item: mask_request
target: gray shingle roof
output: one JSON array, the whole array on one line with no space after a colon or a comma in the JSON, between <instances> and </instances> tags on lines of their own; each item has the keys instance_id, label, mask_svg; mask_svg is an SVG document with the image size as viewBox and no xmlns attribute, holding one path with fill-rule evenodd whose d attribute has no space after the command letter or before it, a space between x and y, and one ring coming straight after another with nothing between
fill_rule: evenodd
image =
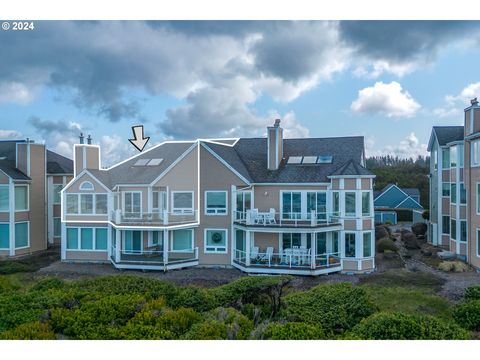
<instances>
[{"instance_id":1,"label":"gray shingle roof","mask_svg":"<svg viewBox=\"0 0 480 360\"><path fill-rule=\"evenodd\" d=\"M435 133L440 146L443 146L451 142L455 141L459 141L464 139L464 126L434 126L433 130Z\"/></svg>"},{"instance_id":2,"label":"gray shingle roof","mask_svg":"<svg viewBox=\"0 0 480 360\"><path fill-rule=\"evenodd\" d=\"M16 143L21 143L26 141L23 140L10 140L6 141L0 141L0 157L2 158L0 161L0 169L6 174L14 180L23 180L27 181L32 179L31 178L18 169L16 167Z\"/></svg>"},{"instance_id":3,"label":"gray shingle roof","mask_svg":"<svg viewBox=\"0 0 480 360\"><path fill-rule=\"evenodd\" d=\"M194 142L181 142L177 143L164 143L148 150L135 157L130 159L125 162L104 170L89 170L98 180L111 189L118 184L148 184L153 181L174 162L194 144ZM140 159L153 159L160 158L164 160L157 166L133 166Z\"/></svg>"},{"instance_id":4,"label":"gray shingle roof","mask_svg":"<svg viewBox=\"0 0 480 360\"><path fill-rule=\"evenodd\" d=\"M247 168L240 157L235 148L231 146L226 146L208 142L204 144L208 147L224 160L238 172L250 182L252 182L252 179L249 173Z\"/></svg>"},{"instance_id":5,"label":"gray shingle roof","mask_svg":"<svg viewBox=\"0 0 480 360\"><path fill-rule=\"evenodd\" d=\"M4 160L0 160L0 170L1 170L8 176L14 180L19 180L26 181L31 180L31 178L18 169L13 165L11 161Z\"/></svg>"},{"instance_id":6,"label":"gray shingle roof","mask_svg":"<svg viewBox=\"0 0 480 360\"><path fill-rule=\"evenodd\" d=\"M331 176L362 176L373 175L373 173L368 170L357 162L355 160L351 159L345 163L332 173Z\"/></svg>"},{"instance_id":7,"label":"gray shingle roof","mask_svg":"<svg viewBox=\"0 0 480 360\"><path fill-rule=\"evenodd\" d=\"M233 147L250 175L253 182L258 183L304 183L329 182L328 176L340 167L350 160L352 160L357 163L361 162L364 149L364 140L362 136L352 137L314 138L290 139L284 139L283 144L283 157L278 170L268 170L267 163L267 138L241 138ZM290 165L286 164L286 160L291 156L310 156L320 155L332 155L332 164L300 165Z\"/></svg>"},{"instance_id":8,"label":"gray shingle roof","mask_svg":"<svg viewBox=\"0 0 480 360\"><path fill-rule=\"evenodd\" d=\"M47 174L73 174L73 161L59 154L49 150L47 150Z\"/></svg>"}]
</instances>

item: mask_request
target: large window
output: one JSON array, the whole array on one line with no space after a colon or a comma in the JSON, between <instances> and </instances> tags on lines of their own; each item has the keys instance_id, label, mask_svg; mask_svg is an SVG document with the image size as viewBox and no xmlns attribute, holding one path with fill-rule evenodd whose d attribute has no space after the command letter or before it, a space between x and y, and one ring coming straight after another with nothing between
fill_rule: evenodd
<instances>
[{"instance_id":1,"label":"large window","mask_svg":"<svg viewBox=\"0 0 480 360\"><path fill-rule=\"evenodd\" d=\"M172 231L172 251L182 252L183 251L192 251L193 249L193 230L183 229L181 230L176 230Z\"/></svg>"},{"instance_id":2,"label":"large window","mask_svg":"<svg viewBox=\"0 0 480 360\"><path fill-rule=\"evenodd\" d=\"M172 193L172 209L173 213L181 214L188 213L193 213L194 208L193 203L193 192L189 191L185 192L176 191Z\"/></svg>"},{"instance_id":3,"label":"large window","mask_svg":"<svg viewBox=\"0 0 480 360\"><path fill-rule=\"evenodd\" d=\"M15 247L16 249L20 248L24 248L29 246L29 223L27 222L18 222L20 223L15 223Z\"/></svg>"},{"instance_id":4,"label":"large window","mask_svg":"<svg viewBox=\"0 0 480 360\"><path fill-rule=\"evenodd\" d=\"M457 166L457 146L452 146L450 149L450 167L452 167L453 168Z\"/></svg>"},{"instance_id":5,"label":"large window","mask_svg":"<svg viewBox=\"0 0 480 360\"><path fill-rule=\"evenodd\" d=\"M107 214L108 205L107 204L107 194L96 194L95 197L95 205L96 203L95 209L95 213L98 214Z\"/></svg>"},{"instance_id":6,"label":"large window","mask_svg":"<svg viewBox=\"0 0 480 360\"><path fill-rule=\"evenodd\" d=\"M79 209L78 194L67 194L66 197L66 201L67 207L66 212L67 210L67 214L77 214L79 213Z\"/></svg>"},{"instance_id":7,"label":"large window","mask_svg":"<svg viewBox=\"0 0 480 360\"><path fill-rule=\"evenodd\" d=\"M152 194L153 197L152 206L154 212L162 212L166 209L167 203L167 195L166 191L153 191Z\"/></svg>"},{"instance_id":8,"label":"large window","mask_svg":"<svg viewBox=\"0 0 480 360\"><path fill-rule=\"evenodd\" d=\"M480 166L480 140L475 140L471 142L471 166Z\"/></svg>"},{"instance_id":9,"label":"large window","mask_svg":"<svg viewBox=\"0 0 480 360\"><path fill-rule=\"evenodd\" d=\"M464 184L465 183L460 183L460 204L466 204L466 200L467 196L466 191Z\"/></svg>"},{"instance_id":10,"label":"large window","mask_svg":"<svg viewBox=\"0 0 480 360\"><path fill-rule=\"evenodd\" d=\"M450 216L446 215L443 215L442 218L442 234L446 234L446 235L450 234Z\"/></svg>"},{"instance_id":11,"label":"large window","mask_svg":"<svg viewBox=\"0 0 480 360\"><path fill-rule=\"evenodd\" d=\"M302 234L300 233L283 233L282 236L282 245L283 249L289 249L289 248L305 246L305 247L309 248L311 244L304 243L304 241L302 244Z\"/></svg>"},{"instance_id":12,"label":"large window","mask_svg":"<svg viewBox=\"0 0 480 360\"><path fill-rule=\"evenodd\" d=\"M83 214L93 214L93 194L80 194L80 213Z\"/></svg>"},{"instance_id":13,"label":"large window","mask_svg":"<svg viewBox=\"0 0 480 360\"><path fill-rule=\"evenodd\" d=\"M339 232L332 232L332 245L331 252L335 254L337 254L339 251Z\"/></svg>"},{"instance_id":14,"label":"large window","mask_svg":"<svg viewBox=\"0 0 480 360\"><path fill-rule=\"evenodd\" d=\"M456 239L456 221L455 219L451 219L450 235L451 239L457 240Z\"/></svg>"},{"instance_id":15,"label":"large window","mask_svg":"<svg viewBox=\"0 0 480 360\"><path fill-rule=\"evenodd\" d=\"M158 252L159 251L163 251L163 231L151 231L149 237L149 247L157 247Z\"/></svg>"},{"instance_id":16,"label":"large window","mask_svg":"<svg viewBox=\"0 0 480 360\"><path fill-rule=\"evenodd\" d=\"M316 233L316 254L319 255L326 254L327 252L327 234L324 232L320 233Z\"/></svg>"},{"instance_id":17,"label":"large window","mask_svg":"<svg viewBox=\"0 0 480 360\"><path fill-rule=\"evenodd\" d=\"M442 185L442 196L445 197L450 197L450 183L446 182L443 182Z\"/></svg>"},{"instance_id":18,"label":"large window","mask_svg":"<svg viewBox=\"0 0 480 360\"><path fill-rule=\"evenodd\" d=\"M450 151L447 147L447 149L442 149L442 168L444 169L448 169L450 166Z\"/></svg>"},{"instance_id":19,"label":"large window","mask_svg":"<svg viewBox=\"0 0 480 360\"><path fill-rule=\"evenodd\" d=\"M124 211L127 216L140 216L141 210L141 192L124 192Z\"/></svg>"},{"instance_id":20,"label":"large window","mask_svg":"<svg viewBox=\"0 0 480 360\"><path fill-rule=\"evenodd\" d=\"M333 212L337 215L339 214L340 208L340 193L338 192L333 192L333 202L332 206Z\"/></svg>"},{"instance_id":21,"label":"large window","mask_svg":"<svg viewBox=\"0 0 480 360\"><path fill-rule=\"evenodd\" d=\"M282 217L285 219L297 219L301 218L302 207L301 200L301 192L282 192Z\"/></svg>"},{"instance_id":22,"label":"large window","mask_svg":"<svg viewBox=\"0 0 480 360\"><path fill-rule=\"evenodd\" d=\"M0 212L8 212L9 210L9 186L7 185L0 185Z\"/></svg>"},{"instance_id":23,"label":"large window","mask_svg":"<svg viewBox=\"0 0 480 360\"><path fill-rule=\"evenodd\" d=\"M29 205L28 200L28 186L24 185L20 186L15 186L15 211L24 211L28 210Z\"/></svg>"},{"instance_id":24,"label":"large window","mask_svg":"<svg viewBox=\"0 0 480 360\"><path fill-rule=\"evenodd\" d=\"M204 249L205 253L227 253L227 229L205 229L204 237Z\"/></svg>"},{"instance_id":25,"label":"large window","mask_svg":"<svg viewBox=\"0 0 480 360\"><path fill-rule=\"evenodd\" d=\"M56 237L60 237L61 235L61 218L53 218L53 236Z\"/></svg>"},{"instance_id":26,"label":"large window","mask_svg":"<svg viewBox=\"0 0 480 360\"><path fill-rule=\"evenodd\" d=\"M356 255L356 234L354 233L345 233L345 257L354 258Z\"/></svg>"},{"instance_id":27,"label":"large window","mask_svg":"<svg viewBox=\"0 0 480 360\"><path fill-rule=\"evenodd\" d=\"M209 215L222 215L227 214L227 191L205 191L205 213Z\"/></svg>"},{"instance_id":28,"label":"large window","mask_svg":"<svg viewBox=\"0 0 480 360\"><path fill-rule=\"evenodd\" d=\"M362 216L369 216L371 215L370 202L370 192L362 192Z\"/></svg>"},{"instance_id":29,"label":"large window","mask_svg":"<svg viewBox=\"0 0 480 360\"><path fill-rule=\"evenodd\" d=\"M451 183L450 198L452 204L455 204L457 200L456 188L456 184L455 183Z\"/></svg>"},{"instance_id":30,"label":"large window","mask_svg":"<svg viewBox=\"0 0 480 360\"><path fill-rule=\"evenodd\" d=\"M246 211L251 209L252 205L251 201L252 193L249 191L239 191L236 195L236 214L235 219L238 220L245 220L246 216Z\"/></svg>"},{"instance_id":31,"label":"large window","mask_svg":"<svg viewBox=\"0 0 480 360\"><path fill-rule=\"evenodd\" d=\"M317 219L326 219L326 192L307 192L306 197L307 195L307 218L310 218L311 211L315 211L317 214Z\"/></svg>"},{"instance_id":32,"label":"large window","mask_svg":"<svg viewBox=\"0 0 480 360\"><path fill-rule=\"evenodd\" d=\"M363 233L363 257L371 257L372 255L372 236L371 232L365 232L367 233Z\"/></svg>"},{"instance_id":33,"label":"large window","mask_svg":"<svg viewBox=\"0 0 480 360\"><path fill-rule=\"evenodd\" d=\"M61 184L53 184L53 204L60 204L61 202L61 190L63 189L63 185Z\"/></svg>"},{"instance_id":34,"label":"large window","mask_svg":"<svg viewBox=\"0 0 480 360\"><path fill-rule=\"evenodd\" d=\"M467 224L466 220L460 220L460 241L465 242L467 241Z\"/></svg>"},{"instance_id":35,"label":"large window","mask_svg":"<svg viewBox=\"0 0 480 360\"><path fill-rule=\"evenodd\" d=\"M355 192L346 192L345 195L345 215L348 216L355 216L356 214L356 205L355 196L356 196Z\"/></svg>"},{"instance_id":36,"label":"large window","mask_svg":"<svg viewBox=\"0 0 480 360\"><path fill-rule=\"evenodd\" d=\"M10 225L7 223L4 223L0 224L0 249L7 249L9 248L10 240L9 236L10 232Z\"/></svg>"},{"instance_id":37,"label":"large window","mask_svg":"<svg viewBox=\"0 0 480 360\"><path fill-rule=\"evenodd\" d=\"M108 236L108 229L103 227L69 227L66 229L67 239L67 249L70 250L95 251L103 251L107 250Z\"/></svg>"}]
</instances>

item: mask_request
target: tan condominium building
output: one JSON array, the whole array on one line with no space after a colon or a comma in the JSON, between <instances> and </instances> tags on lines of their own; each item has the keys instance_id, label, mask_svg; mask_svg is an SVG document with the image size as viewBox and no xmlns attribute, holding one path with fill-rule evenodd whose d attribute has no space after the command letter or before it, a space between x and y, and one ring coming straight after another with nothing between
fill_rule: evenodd
<instances>
[{"instance_id":1,"label":"tan condominium building","mask_svg":"<svg viewBox=\"0 0 480 360\"><path fill-rule=\"evenodd\" d=\"M166 270L199 266L235 267L247 273L317 275L335 272L366 273L375 269L373 196L372 191L373 174L365 168L364 138L357 137L284 139L279 119L267 129L267 136L262 138L202 139L191 141L167 141L106 169L101 167L99 146L81 143L74 146L74 179L62 190L62 261L107 262L120 269Z\"/></svg>"},{"instance_id":2,"label":"tan condominium building","mask_svg":"<svg viewBox=\"0 0 480 360\"><path fill-rule=\"evenodd\" d=\"M47 149L44 144L39 144L27 139L28 140L14 140L0 141L0 257L14 257L33 253L44 250L55 244L60 245L61 233L61 189L73 178L73 161Z\"/></svg>"}]
</instances>

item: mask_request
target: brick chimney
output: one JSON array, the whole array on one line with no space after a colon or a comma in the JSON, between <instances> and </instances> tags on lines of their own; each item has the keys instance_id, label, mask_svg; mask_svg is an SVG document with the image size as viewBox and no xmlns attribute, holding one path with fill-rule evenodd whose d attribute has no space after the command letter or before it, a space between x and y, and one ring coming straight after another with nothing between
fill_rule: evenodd
<instances>
[{"instance_id":1,"label":"brick chimney","mask_svg":"<svg viewBox=\"0 0 480 360\"><path fill-rule=\"evenodd\" d=\"M90 135L88 135L87 140L87 144L84 143L84 138L83 134L80 134L79 139L80 144L75 144L73 152L74 162L74 176L76 176L85 169L100 169L100 147L97 145L92 145L92 139Z\"/></svg>"},{"instance_id":2,"label":"brick chimney","mask_svg":"<svg viewBox=\"0 0 480 360\"><path fill-rule=\"evenodd\" d=\"M274 125L267 127L267 165L269 170L277 170L281 161L283 157L283 128L280 127L280 119L276 119Z\"/></svg>"},{"instance_id":3,"label":"brick chimney","mask_svg":"<svg viewBox=\"0 0 480 360\"><path fill-rule=\"evenodd\" d=\"M465 109L465 123L464 121L465 136L475 133L480 132L480 107L477 98L475 98L470 101L471 105Z\"/></svg>"}]
</instances>

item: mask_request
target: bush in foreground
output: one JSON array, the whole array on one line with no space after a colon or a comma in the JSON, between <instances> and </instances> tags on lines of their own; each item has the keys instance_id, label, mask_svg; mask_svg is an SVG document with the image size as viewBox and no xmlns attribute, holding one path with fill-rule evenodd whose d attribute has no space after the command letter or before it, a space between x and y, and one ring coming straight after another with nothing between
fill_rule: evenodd
<instances>
[{"instance_id":1,"label":"bush in foreground","mask_svg":"<svg viewBox=\"0 0 480 360\"><path fill-rule=\"evenodd\" d=\"M476 285L468 287L465 290L465 294L464 296L465 300L480 300L480 285Z\"/></svg>"},{"instance_id":2,"label":"bush in foreground","mask_svg":"<svg viewBox=\"0 0 480 360\"><path fill-rule=\"evenodd\" d=\"M320 285L304 292L299 292L293 293L285 297L285 308L281 313L289 320L310 323L316 325L320 324L326 332L340 333L350 329L363 319L369 316L376 311L376 307L364 289L360 287L355 287L348 283Z\"/></svg>"},{"instance_id":3,"label":"bush in foreground","mask_svg":"<svg viewBox=\"0 0 480 360\"><path fill-rule=\"evenodd\" d=\"M288 322L286 323L269 323L256 337L257 339L282 340L306 340L325 339L326 337L325 333L319 325L315 325L306 323L296 322Z\"/></svg>"},{"instance_id":4,"label":"bush in foreground","mask_svg":"<svg viewBox=\"0 0 480 360\"><path fill-rule=\"evenodd\" d=\"M38 322L32 322L28 323L22 324L13 329L0 333L0 339L5 340L55 340L56 336L50 327L46 324Z\"/></svg>"},{"instance_id":5,"label":"bush in foreground","mask_svg":"<svg viewBox=\"0 0 480 360\"><path fill-rule=\"evenodd\" d=\"M382 238L384 239L380 239L377 244L377 252L379 253L383 253L386 251L396 252L399 250L398 249L395 245L394 241L392 239L388 238Z\"/></svg>"},{"instance_id":6,"label":"bush in foreground","mask_svg":"<svg viewBox=\"0 0 480 360\"><path fill-rule=\"evenodd\" d=\"M453 315L456 322L463 327L470 330L475 331L480 331L480 300L470 300L456 306Z\"/></svg>"},{"instance_id":7,"label":"bush in foreground","mask_svg":"<svg viewBox=\"0 0 480 360\"><path fill-rule=\"evenodd\" d=\"M421 339L430 340L455 340L469 339L469 333L455 324L444 322L436 318L428 316L413 315L409 315L401 313L377 313L368 318L363 320L356 326L352 330L350 334L354 338L369 340L417 340Z\"/></svg>"}]
</instances>

